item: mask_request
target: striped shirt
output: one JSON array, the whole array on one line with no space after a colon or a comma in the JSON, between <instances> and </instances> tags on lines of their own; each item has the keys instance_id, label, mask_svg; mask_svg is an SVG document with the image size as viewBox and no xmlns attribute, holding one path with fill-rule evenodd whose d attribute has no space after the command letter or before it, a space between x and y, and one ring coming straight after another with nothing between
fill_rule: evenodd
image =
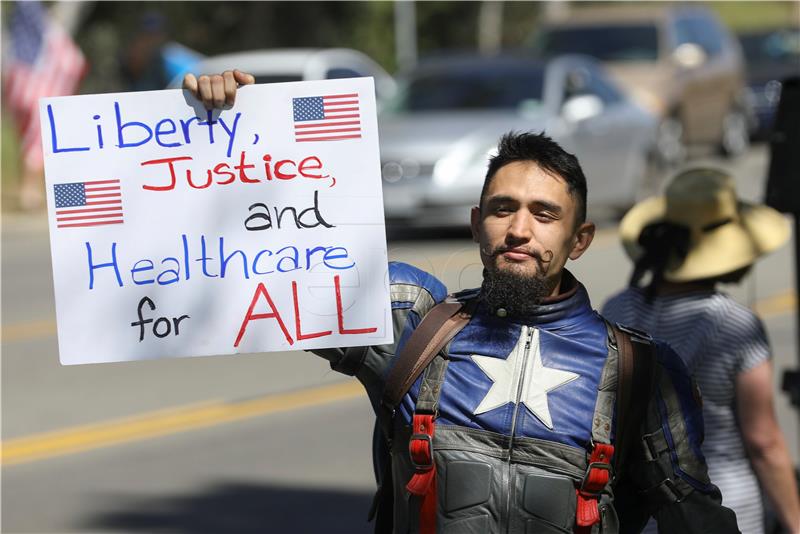
<instances>
[{"instance_id":1,"label":"striped shirt","mask_svg":"<svg viewBox=\"0 0 800 534\"><path fill-rule=\"evenodd\" d=\"M757 480L747 457L736 417L735 387L737 375L770 359L770 351L763 324L750 310L723 293L709 290L654 297L650 303L646 302L642 290L627 289L608 300L603 309L603 315L609 319L647 332L655 338L668 342L685 362L699 386L703 396L703 412L705 423L705 438L702 449L705 454L711 480L722 491L723 505L735 511L742 534L763 534L763 508ZM655 532L652 520L644 532Z\"/></svg>"}]
</instances>

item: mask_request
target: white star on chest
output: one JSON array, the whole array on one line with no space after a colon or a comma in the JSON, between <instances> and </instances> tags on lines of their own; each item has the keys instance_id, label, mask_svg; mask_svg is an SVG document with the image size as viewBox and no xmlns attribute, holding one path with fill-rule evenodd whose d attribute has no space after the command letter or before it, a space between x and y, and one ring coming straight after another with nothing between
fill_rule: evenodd
<instances>
[{"instance_id":1,"label":"white star on chest","mask_svg":"<svg viewBox=\"0 0 800 534\"><path fill-rule=\"evenodd\" d=\"M518 399L546 426L552 430L553 426L548 404L547 393L578 378L580 374L542 366L538 329L534 329L530 344L530 354L525 358L527 337L526 331L524 327L516 345L506 359L477 355L470 355L473 360L493 382L491 388L475 410L473 414L478 415L503 406L508 403L515 403Z\"/></svg>"}]
</instances>

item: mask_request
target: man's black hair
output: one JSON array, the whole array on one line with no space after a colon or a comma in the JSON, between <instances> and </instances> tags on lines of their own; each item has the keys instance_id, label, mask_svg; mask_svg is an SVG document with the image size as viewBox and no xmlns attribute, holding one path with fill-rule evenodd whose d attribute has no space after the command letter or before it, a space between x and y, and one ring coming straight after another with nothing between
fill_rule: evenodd
<instances>
[{"instance_id":1,"label":"man's black hair","mask_svg":"<svg viewBox=\"0 0 800 534\"><path fill-rule=\"evenodd\" d=\"M479 200L481 208L490 182L500 168L510 163L518 161L528 161L533 162L548 173L556 175L566 180L569 194L577 200L576 211L576 225L585 222L586 218L587 188L585 176L576 157L566 151L549 137L541 133L526 132L518 133L513 131L504 134L499 143L497 154L490 159L488 169Z\"/></svg>"}]
</instances>

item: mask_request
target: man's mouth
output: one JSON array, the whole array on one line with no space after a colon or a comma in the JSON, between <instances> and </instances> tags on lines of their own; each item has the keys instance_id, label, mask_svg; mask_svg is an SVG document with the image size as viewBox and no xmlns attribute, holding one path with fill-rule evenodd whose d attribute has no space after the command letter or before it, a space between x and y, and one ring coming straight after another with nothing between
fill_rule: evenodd
<instances>
[{"instance_id":1,"label":"man's mouth","mask_svg":"<svg viewBox=\"0 0 800 534\"><path fill-rule=\"evenodd\" d=\"M510 249L505 249L498 251L498 255L503 257L504 259L517 262L526 261L533 259L537 259L536 255L523 248L514 248Z\"/></svg>"}]
</instances>

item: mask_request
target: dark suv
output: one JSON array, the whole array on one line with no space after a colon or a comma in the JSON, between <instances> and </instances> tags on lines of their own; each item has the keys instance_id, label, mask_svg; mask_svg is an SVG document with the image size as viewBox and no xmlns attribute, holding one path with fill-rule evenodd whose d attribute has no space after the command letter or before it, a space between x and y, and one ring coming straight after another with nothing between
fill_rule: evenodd
<instances>
[{"instance_id":1,"label":"dark suv","mask_svg":"<svg viewBox=\"0 0 800 534\"><path fill-rule=\"evenodd\" d=\"M531 45L540 54L548 56L570 53L586 54L598 58L638 103L659 117L660 123L656 154L662 162L669 164L679 163L684 157L687 145L714 145L727 155L738 155L747 149L750 117L744 85L744 66L740 45L709 10L701 7L683 7L650 5L646 7L616 6L600 9L588 7L572 9L567 20L547 21L533 35Z\"/></svg>"}]
</instances>

